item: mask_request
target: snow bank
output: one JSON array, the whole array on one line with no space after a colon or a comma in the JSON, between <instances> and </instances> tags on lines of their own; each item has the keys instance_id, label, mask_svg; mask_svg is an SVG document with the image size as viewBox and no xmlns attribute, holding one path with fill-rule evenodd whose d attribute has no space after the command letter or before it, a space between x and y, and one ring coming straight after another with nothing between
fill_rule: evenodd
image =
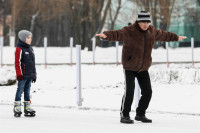
<instances>
[{"instance_id":1,"label":"snow bank","mask_svg":"<svg viewBox=\"0 0 200 133\"><path fill-rule=\"evenodd\" d=\"M152 82L167 83L171 84L174 83L191 84L199 84L200 82L200 72L199 68L197 68L191 67L187 68L183 66L181 67L176 67L168 68L161 66L153 66L149 71L151 79Z\"/></svg>"},{"instance_id":2,"label":"snow bank","mask_svg":"<svg viewBox=\"0 0 200 133\"><path fill-rule=\"evenodd\" d=\"M14 75L16 75L14 70L7 67L5 68L1 68L0 71L0 86L7 85L11 85L15 83L16 81L16 76Z\"/></svg>"},{"instance_id":3,"label":"snow bank","mask_svg":"<svg viewBox=\"0 0 200 133\"><path fill-rule=\"evenodd\" d=\"M196 67L188 66L188 64L178 64L180 65L175 64L168 68L164 65L163 64L161 65L152 65L152 67L150 67L149 72L151 81L157 83L171 84L175 83L186 84L200 84L200 73L199 64L196 64ZM16 82L15 70L11 67L2 67L4 68L0 69L0 85L11 85ZM123 75L121 73L123 69L121 65L118 67L113 67L117 70L115 71L114 71L113 75ZM97 71L103 71L107 70L108 71L104 73L110 73L110 69L113 69L112 65L106 69L106 68L99 66L101 67L97 68L96 67ZM102 77L100 76L98 80L100 80L101 82L101 86L99 83L95 84L98 86L99 84L102 88L102 85L107 85L106 83L108 82L112 82L109 80L104 80L102 81ZM83 79L83 85L85 81L86 83L87 81L85 80L92 80L87 78L90 77L90 73L84 70L83 72L84 76L85 74L88 75L84 78ZM67 72L66 75L70 74L69 73L70 70L71 75L74 75L76 73L74 67ZM54 72L54 69L52 68L57 68L57 66L51 66L51 69L48 71ZM40 69L43 67L36 67ZM55 72L56 74L58 70L55 70ZM74 80L73 82L75 82L75 77ZM96 82L94 81L93 81L94 83ZM99 72L94 72L97 73Z\"/></svg>"},{"instance_id":4,"label":"snow bank","mask_svg":"<svg viewBox=\"0 0 200 133\"><path fill-rule=\"evenodd\" d=\"M199 88L200 84L191 79L196 74L193 72L199 73L199 68L195 66L196 67L190 67L184 64L175 65L171 65L167 70L167 65L154 65L150 68L150 72L152 83L153 95L151 103L148 111L157 113L158 112L166 112L190 114L195 114L199 115L200 107L194 102L199 100L200 89ZM118 66L114 65L82 65L82 95L84 100L83 103L83 107L87 109L104 110L114 110L119 111L121 104L121 100L124 93L124 78L123 69L121 65ZM37 66L37 82L31 85L31 89L32 101L33 105L44 107L69 107L69 108L77 106L76 101L76 67L63 65L57 66L48 66L46 70L45 67L41 65L42 66ZM16 92L17 84L10 86L0 86L0 104L13 104L14 99ZM4 66L3 69L10 69L15 71L13 66ZM175 75L179 78L172 78L172 76L170 81L170 75Z\"/></svg>"}]
</instances>

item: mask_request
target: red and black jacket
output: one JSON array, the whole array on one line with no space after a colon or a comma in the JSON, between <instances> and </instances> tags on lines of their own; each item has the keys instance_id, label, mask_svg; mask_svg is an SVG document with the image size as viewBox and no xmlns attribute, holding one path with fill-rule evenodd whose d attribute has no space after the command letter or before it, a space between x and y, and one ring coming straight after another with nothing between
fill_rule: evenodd
<instances>
[{"instance_id":1,"label":"red and black jacket","mask_svg":"<svg viewBox=\"0 0 200 133\"><path fill-rule=\"evenodd\" d=\"M36 79L36 72L35 61L35 57L34 52L31 46L20 40L19 40L17 44L15 55L15 64L16 76L21 76L22 74L23 78L24 79Z\"/></svg>"}]
</instances>

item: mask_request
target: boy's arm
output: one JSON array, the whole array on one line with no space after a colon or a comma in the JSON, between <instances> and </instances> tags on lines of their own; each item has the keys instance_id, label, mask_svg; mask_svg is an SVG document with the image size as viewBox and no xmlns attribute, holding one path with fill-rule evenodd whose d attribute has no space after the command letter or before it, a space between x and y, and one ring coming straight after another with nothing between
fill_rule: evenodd
<instances>
[{"instance_id":1,"label":"boy's arm","mask_svg":"<svg viewBox=\"0 0 200 133\"><path fill-rule=\"evenodd\" d=\"M22 52L21 48L17 47L16 49L15 56L15 68L17 77L20 76L22 76L21 61L22 56Z\"/></svg>"},{"instance_id":2,"label":"boy's arm","mask_svg":"<svg viewBox=\"0 0 200 133\"><path fill-rule=\"evenodd\" d=\"M36 66L35 61L35 54L33 53L35 53L32 47L31 48L31 52L32 50L34 61L33 59L34 64L33 62L34 66L34 75L35 73L33 80L32 78L32 83L35 83L37 78Z\"/></svg>"},{"instance_id":3,"label":"boy's arm","mask_svg":"<svg viewBox=\"0 0 200 133\"><path fill-rule=\"evenodd\" d=\"M36 67L35 60L35 53L34 56L34 68L36 79L37 77ZM34 51L33 48L32 50Z\"/></svg>"},{"instance_id":4,"label":"boy's arm","mask_svg":"<svg viewBox=\"0 0 200 133\"><path fill-rule=\"evenodd\" d=\"M103 38L106 40L111 41L125 41L123 40L127 37L128 33L126 28L124 27L123 29L117 30L108 31L104 31L103 34L97 34L95 35Z\"/></svg>"}]
</instances>

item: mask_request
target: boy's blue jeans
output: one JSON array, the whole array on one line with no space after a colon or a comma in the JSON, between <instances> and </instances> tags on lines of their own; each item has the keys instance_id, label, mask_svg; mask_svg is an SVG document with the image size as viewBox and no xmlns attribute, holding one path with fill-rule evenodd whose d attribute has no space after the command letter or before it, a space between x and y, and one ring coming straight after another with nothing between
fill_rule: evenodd
<instances>
[{"instance_id":1,"label":"boy's blue jeans","mask_svg":"<svg viewBox=\"0 0 200 133\"><path fill-rule=\"evenodd\" d=\"M32 80L30 79L24 79L22 80L18 80L18 86L15 98L15 101L21 101L21 96L24 91L24 100L26 101L30 101L30 89Z\"/></svg>"}]
</instances>

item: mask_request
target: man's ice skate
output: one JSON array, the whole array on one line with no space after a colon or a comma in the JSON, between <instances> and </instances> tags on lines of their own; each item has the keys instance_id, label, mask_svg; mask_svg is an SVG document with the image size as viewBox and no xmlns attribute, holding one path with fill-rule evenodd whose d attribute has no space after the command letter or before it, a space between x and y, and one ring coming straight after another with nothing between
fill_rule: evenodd
<instances>
[{"instance_id":1,"label":"man's ice skate","mask_svg":"<svg viewBox=\"0 0 200 133\"><path fill-rule=\"evenodd\" d=\"M14 103L14 107L13 112L14 110L14 116L16 117L20 117L22 113L21 110L21 101L15 101Z\"/></svg>"},{"instance_id":2,"label":"man's ice skate","mask_svg":"<svg viewBox=\"0 0 200 133\"><path fill-rule=\"evenodd\" d=\"M24 116L30 117L34 117L35 115L35 113L36 111L30 107L30 101L25 101L24 104Z\"/></svg>"}]
</instances>

